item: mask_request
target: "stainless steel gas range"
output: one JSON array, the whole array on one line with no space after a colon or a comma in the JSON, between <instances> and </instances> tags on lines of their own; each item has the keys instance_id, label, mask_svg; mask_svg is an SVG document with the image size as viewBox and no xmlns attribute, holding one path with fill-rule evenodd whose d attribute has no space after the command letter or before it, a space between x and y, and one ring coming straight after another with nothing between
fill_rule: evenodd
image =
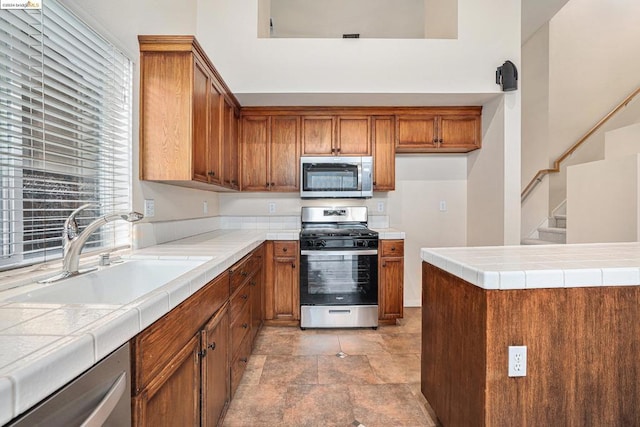
<instances>
[{"instance_id":1,"label":"stainless steel gas range","mask_svg":"<svg viewBox=\"0 0 640 427\"><path fill-rule=\"evenodd\" d=\"M300 235L300 278L301 328L371 327L376 328L378 324L378 233L367 228L367 207L303 207L301 220L302 228Z\"/></svg>"}]
</instances>

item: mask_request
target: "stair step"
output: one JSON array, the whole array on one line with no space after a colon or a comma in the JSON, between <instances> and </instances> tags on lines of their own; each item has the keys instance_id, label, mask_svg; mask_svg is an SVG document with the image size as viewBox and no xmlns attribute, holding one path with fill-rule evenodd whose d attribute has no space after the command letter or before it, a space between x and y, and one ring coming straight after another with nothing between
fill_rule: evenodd
<instances>
[{"instance_id":1,"label":"stair step","mask_svg":"<svg viewBox=\"0 0 640 427\"><path fill-rule=\"evenodd\" d=\"M521 241L522 246L523 245L549 245L553 244L554 245L559 244L555 242L538 239L530 238L526 238Z\"/></svg>"},{"instance_id":2,"label":"stair step","mask_svg":"<svg viewBox=\"0 0 640 427\"><path fill-rule=\"evenodd\" d=\"M554 224L556 228L565 228L566 230L566 224L567 218L566 214L555 214L553 218L555 224Z\"/></svg>"},{"instance_id":3,"label":"stair step","mask_svg":"<svg viewBox=\"0 0 640 427\"><path fill-rule=\"evenodd\" d=\"M562 243L562 244L566 243L566 228L552 227L539 227L538 230L539 239L542 240L549 241L555 243Z\"/></svg>"}]
</instances>

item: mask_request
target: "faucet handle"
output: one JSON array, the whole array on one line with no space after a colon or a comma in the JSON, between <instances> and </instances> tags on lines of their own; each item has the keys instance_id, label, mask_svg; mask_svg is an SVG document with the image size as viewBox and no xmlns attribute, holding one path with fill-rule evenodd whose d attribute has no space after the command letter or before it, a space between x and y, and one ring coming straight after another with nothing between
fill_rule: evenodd
<instances>
[{"instance_id":1,"label":"faucet handle","mask_svg":"<svg viewBox=\"0 0 640 427\"><path fill-rule=\"evenodd\" d=\"M89 203L80 206L80 207L73 211L65 221L63 228L63 238L71 240L78 236L78 225L76 219L77 214L88 207L98 207L98 204Z\"/></svg>"}]
</instances>

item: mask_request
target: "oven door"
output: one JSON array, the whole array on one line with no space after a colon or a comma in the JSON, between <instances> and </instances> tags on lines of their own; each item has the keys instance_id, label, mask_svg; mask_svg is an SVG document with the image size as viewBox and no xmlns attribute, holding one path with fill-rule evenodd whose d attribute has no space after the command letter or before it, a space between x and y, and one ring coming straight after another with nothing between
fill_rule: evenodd
<instances>
[{"instance_id":1,"label":"oven door","mask_svg":"<svg viewBox=\"0 0 640 427\"><path fill-rule=\"evenodd\" d=\"M376 305L378 301L378 250L301 250L300 269L300 305Z\"/></svg>"}]
</instances>

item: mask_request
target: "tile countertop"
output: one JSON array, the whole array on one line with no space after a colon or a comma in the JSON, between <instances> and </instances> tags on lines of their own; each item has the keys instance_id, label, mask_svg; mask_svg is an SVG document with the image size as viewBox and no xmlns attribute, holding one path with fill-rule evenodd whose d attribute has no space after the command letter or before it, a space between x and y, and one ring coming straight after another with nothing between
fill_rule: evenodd
<instances>
[{"instance_id":1,"label":"tile countertop","mask_svg":"<svg viewBox=\"0 0 640 427\"><path fill-rule=\"evenodd\" d=\"M15 303L5 301L8 293L15 294L15 290L0 292L0 426L24 412L99 361L172 309L266 240L299 240L299 230L219 230L135 251L131 255L137 258L161 259L166 258L177 259L210 257L211 260L127 305L110 305ZM379 229L380 239L404 239L404 233L393 229Z\"/></svg>"},{"instance_id":2,"label":"tile countertop","mask_svg":"<svg viewBox=\"0 0 640 427\"><path fill-rule=\"evenodd\" d=\"M421 259L483 289L494 290L576 287L611 286L632 286L640 284L640 243L617 243L538 245L446 248L421 248Z\"/></svg>"}]
</instances>

